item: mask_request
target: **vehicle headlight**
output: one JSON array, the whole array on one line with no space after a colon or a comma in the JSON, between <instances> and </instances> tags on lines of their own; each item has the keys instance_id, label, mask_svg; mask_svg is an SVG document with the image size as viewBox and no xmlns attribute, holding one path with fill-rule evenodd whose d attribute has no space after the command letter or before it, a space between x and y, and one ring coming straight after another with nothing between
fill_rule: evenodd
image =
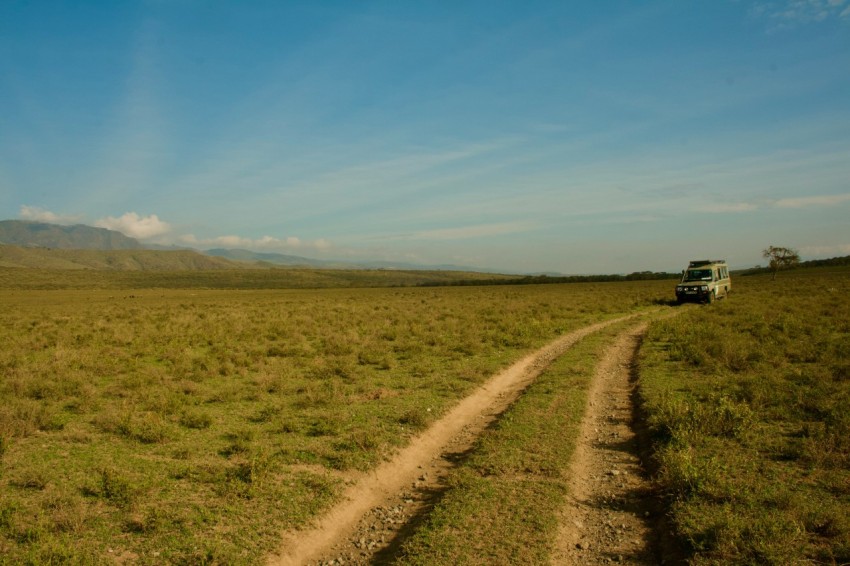
<instances>
[{"instance_id":1,"label":"vehicle headlight","mask_svg":"<svg viewBox=\"0 0 850 566\"><path fill-rule=\"evenodd\" d=\"M709 287L704 285L700 287L701 292L702 291L707 291Z\"/></svg>"}]
</instances>

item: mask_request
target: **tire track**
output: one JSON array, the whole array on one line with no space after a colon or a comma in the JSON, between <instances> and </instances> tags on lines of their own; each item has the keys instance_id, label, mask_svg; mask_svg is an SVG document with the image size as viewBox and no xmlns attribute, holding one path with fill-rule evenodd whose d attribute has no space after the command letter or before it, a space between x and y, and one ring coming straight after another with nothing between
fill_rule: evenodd
<instances>
[{"instance_id":1,"label":"tire track","mask_svg":"<svg viewBox=\"0 0 850 566\"><path fill-rule=\"evenodd\" d=\"M662 563L654 546L655 498L639 457L638 439L633 428L635 423L634 390L636 386L635 360L640 340L648 326L644 323L622 334L606 351L596 370L589 393L587 410L583 419L578 442L568 474L570 487L568 503L561 512L561 526L551 565L575 564L588 565L617 563L622 564L649 565Z\"/></svg>"},{"instance_id":2,"label":"tire track","mask_svg":"<svg viewBox=\"0 0 850 566\"><path fill-rule=\"evenodd\" d=\"M634 314L588 326L567 334L520 360L493 377L460 402L443 417L415 438L391 460L380 465L373 471L359 475L345 491L340 502L316 521L312 528L284 533L278 553L270 556L267 562L270 566L286 566L308 564L378 564L390 562L405 538L425 516L444 490L443 480L455 463L467 453L483 430L511 405L528 385L551 363L582 338L605 327L631 319L640 315Z\"/></svg>"}]
</instances>

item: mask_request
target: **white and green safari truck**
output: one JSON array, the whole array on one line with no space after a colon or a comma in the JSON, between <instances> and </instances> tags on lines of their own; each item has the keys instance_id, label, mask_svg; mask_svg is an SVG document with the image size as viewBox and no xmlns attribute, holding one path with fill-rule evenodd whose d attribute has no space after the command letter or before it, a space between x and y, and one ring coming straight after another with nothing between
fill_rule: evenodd
<instances>
[{"instance_id":1,"label":"white and green safari truck","mask_svg":"<svg viewBox=\"0 0 850 566\"><path fill-rule=\"evenodd\" d=\"M679 304L686 302L697 302L712 303L716 300L728 296L731 289L731 281L727 264L725 260L695 260L690 262L687 269L683 271L682 279L676 288L676 297Z\"/></svg>"}]
</instances>

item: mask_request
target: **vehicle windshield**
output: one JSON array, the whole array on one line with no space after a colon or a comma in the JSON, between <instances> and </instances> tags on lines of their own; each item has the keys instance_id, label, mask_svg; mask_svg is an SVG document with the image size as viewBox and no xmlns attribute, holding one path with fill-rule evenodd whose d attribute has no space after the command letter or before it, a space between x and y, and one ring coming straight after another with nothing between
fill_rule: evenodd
<instances>
[{"instance_id":1,"label":"vehicle windshield","mask_svg":"<svg viewBox=\"0 0 850 566\"><path fill-rule=\"evenodd\" d=\"M709 269L696 269L692 270L689 270L686 272L685 279L686 282L697 281L710 281L712 278L712 271Z\"/></svg>"}]
</instances>

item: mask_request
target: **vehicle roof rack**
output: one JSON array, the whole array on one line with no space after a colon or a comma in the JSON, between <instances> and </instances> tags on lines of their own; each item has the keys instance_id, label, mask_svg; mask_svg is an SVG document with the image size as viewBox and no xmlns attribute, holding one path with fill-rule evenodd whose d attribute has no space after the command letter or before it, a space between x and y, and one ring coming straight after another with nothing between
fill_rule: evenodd
<instances>
[{"instance_id":1,"label":"vehicle roof rack","mask_svg":"<svg viewBox=\"0 0 850 566\"><path fill-rule=\"evenodd\" d=\"M717 263L726 263L726 260L692 260L689 264L689 268L700 267Z\"/></svg>"}]
</instances>

